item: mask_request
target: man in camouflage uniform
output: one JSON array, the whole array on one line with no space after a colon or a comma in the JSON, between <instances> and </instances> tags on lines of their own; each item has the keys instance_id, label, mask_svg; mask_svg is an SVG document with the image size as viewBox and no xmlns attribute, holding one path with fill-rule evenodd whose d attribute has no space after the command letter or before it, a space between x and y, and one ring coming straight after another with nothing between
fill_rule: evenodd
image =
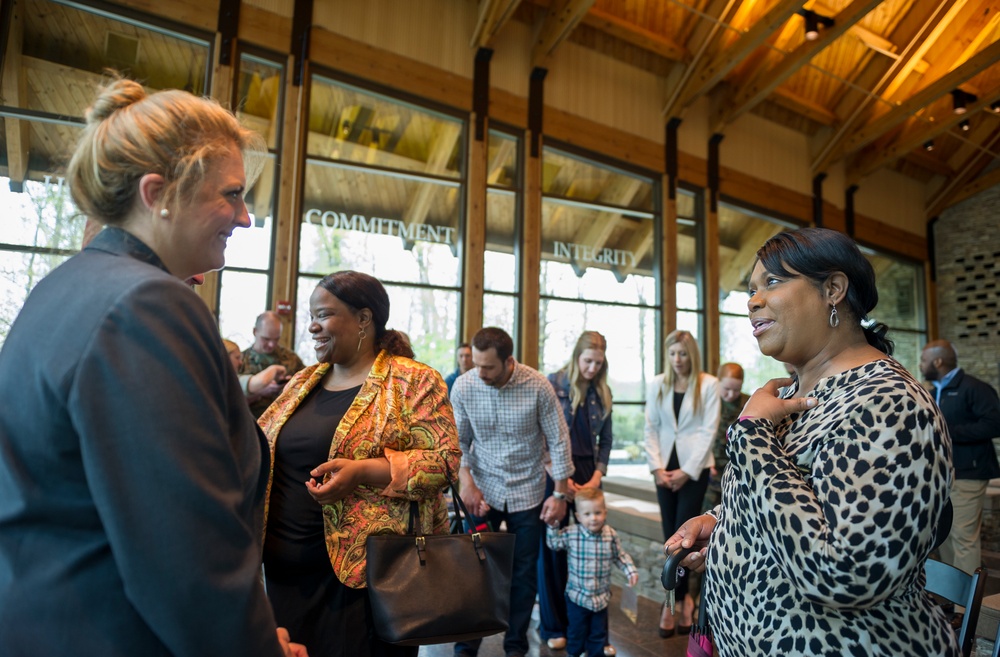
<instances>
[{"instance_id":1,"label":"man in camouflage uniform","mask_svg":"<svg viewBox=\"0 0 1000 657\"><path fill-rule=\"evenodd\" d=\"M285 368L284 376L276 378L273 382L257 393L256 398L250 402L250 408L255 417L260 417L281 391L287 379L296 372L304 368L304 364L297 354L279 345L282 329L282 324L279 317L275 312L267 311L258 316L253 331L255 341L249 348L242 352L243 361L239 371L239 375L254 375L273 365L281 365Z\"/></svg>"}]
</instances>

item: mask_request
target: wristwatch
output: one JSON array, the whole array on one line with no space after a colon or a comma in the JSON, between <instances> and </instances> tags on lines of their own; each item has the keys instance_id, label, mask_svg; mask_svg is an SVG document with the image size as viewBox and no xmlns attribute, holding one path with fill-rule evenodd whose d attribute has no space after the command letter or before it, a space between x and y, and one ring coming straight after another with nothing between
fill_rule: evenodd
<instances>
[{"instance_id":1,"label":"wristwatch","mask_svg":"<svg viewBox=\"0 0 1000 657\"><path fill-rule=\"evenodd\" d=\"M567 498L566 494L558 491L553 491L551 496L558 500L565 501Z\"/></svg>"}]
</instances>

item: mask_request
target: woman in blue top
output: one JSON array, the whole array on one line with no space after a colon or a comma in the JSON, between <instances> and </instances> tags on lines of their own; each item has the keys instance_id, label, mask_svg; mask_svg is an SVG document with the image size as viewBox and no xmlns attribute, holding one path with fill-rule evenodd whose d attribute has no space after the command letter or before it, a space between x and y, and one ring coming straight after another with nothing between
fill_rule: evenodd
<instances>
[{"instance_id":1,"label":"woman in blue top","mask_svg":"<svg viewBox=\"0 0 1000 657\"><path fill-rule=\"evenodd\" d=\"M606 473L612 447L611 392L607 384L608 364L605 355L607 345L605 337L595 331L584 331L578 339L569 362L558 371L548 376L562 407L565 419L570 431L572 456L575 470L569 482L569 496L571 500L576 490L583 488L600 488L602 476ZM566 554L550 550L542 538L538 564L538 590L540 614L540 637L554 650L565 648L567 620L564 594L567 578ZM546 498L554 489L553 481L547 476ZM609 646L605 649L605 654L614 654L614 649ZM562 524L566 524L573 508L571 503L570 510Z\"/></svg>"}]
</instances>

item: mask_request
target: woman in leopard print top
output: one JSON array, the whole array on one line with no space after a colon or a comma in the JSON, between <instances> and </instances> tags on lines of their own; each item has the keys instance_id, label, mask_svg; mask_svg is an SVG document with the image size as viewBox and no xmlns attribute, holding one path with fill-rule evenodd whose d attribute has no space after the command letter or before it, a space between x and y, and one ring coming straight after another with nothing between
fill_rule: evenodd
<instances>
[{"instance_id":1,"label":"woman in leopard print top","mask_svg":"<svg viewBox=\"0 0 1000 657\"><path fill-rule=\"evenodd\" d=\"M711 513L692 519L667 541L665 549L708 546L685 559L686 564L705 571L708 615L722 657L794 655L958 655L957 638L939 609L924 592L924 569L951 486L951 445L942 415L919 383L895 359L883 325L862 326L878 301L873 271L850 238L830 230L810 228L776 235L761 248L751 278L749 307L752 326L762 352L794 367L796 380L773 380L753 395L729 433L730 466L723 478L723 503Z\"/></svg>"}]
</instances>

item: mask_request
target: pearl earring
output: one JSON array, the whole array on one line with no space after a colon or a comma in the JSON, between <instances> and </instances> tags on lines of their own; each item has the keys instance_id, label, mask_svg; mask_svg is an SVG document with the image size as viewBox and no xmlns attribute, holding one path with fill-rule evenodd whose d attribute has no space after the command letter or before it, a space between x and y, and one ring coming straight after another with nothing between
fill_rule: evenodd
<instances>
[{"instance_id":1,"label":"pearl earring","mask_svg":"<svg viewBox=\"0 0 1000 657\"><path fill-rule=\"evenodd\" d=\"M162 208L159 213L162 218L166 218L169 217L169 210L166 208Z\"/></svg>"}]
</instances>

